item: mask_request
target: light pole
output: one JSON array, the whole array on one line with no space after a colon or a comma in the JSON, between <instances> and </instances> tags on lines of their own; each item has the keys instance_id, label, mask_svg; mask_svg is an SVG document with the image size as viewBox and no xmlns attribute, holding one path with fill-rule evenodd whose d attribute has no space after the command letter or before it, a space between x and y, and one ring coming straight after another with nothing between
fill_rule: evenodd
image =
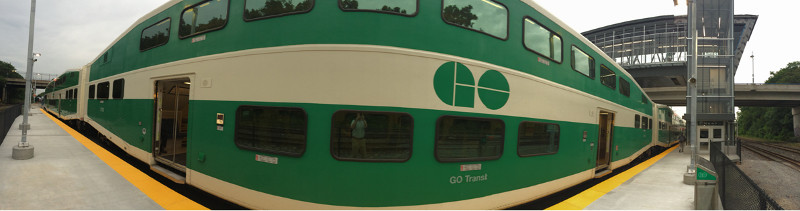
<instances>
[{"instance_id":1,"label":"light pole","mask_svg":"<svg viewBox=\"0 0 800 211\"><path fill-rule=\"evenodd\" d=\"M20 126L22 133L21 141L18 145L13 147L12 158L16 160L25 160L33 158L34 154L34 147L27 142L27 133L30 128L28 121L28 116L30 108L31 94L31 80L33 73L33 63L38 59L34 58L42 55L38 53L34 54L33 51L34 25L36 0L31 0L30 24L29 27L29 39L27 55L28 58L27 62L25 100L25 104L23 110L23 122Z\"/></svg>"},{"instance_id":2,"label":"light pole","mask_svg":"<svg viewBox=\"0 0 800 211\"><path fill-rule=\"evenodd\" d=\"M752 63L751 61L752 65L752 81L753 85L755 85L754 80L754 54L755 53L751 52L751 56L750 56Z\"/></svg>"}]
</instances>

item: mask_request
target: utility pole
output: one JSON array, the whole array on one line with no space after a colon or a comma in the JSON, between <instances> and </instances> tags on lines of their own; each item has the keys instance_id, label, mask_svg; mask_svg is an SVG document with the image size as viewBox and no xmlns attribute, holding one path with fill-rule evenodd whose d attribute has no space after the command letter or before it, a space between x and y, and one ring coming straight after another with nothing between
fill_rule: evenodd
<instances>
[{"instance_id":1,"label":"utility pole","mask_svg":"<svg viewBox=\"0 0 800 211\"><path fill-rule=\"evenodd\" d=\"M20 126L22 133L22 137L20 143L16 146L13 147L12 158L16 160L25 160L33 158L34 154L34 147L27 142L27 133L30 128L28 121L31 99L31 82L33 70L33 64L36 60L34 57L33 49L34 29L35 10L36 0L31 0L30 24L29 27L29 39L27 55L27 64L25 92L25 102L23 110L23 122Z\"/></svg>"}]
</instances>

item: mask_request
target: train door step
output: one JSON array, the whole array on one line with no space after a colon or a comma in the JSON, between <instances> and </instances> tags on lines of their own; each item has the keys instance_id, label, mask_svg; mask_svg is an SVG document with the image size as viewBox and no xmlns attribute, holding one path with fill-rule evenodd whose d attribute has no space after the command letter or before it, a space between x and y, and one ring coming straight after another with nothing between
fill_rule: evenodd
<instances>
[{"instance_id":1,"label":"train door step","mask_svg":"<svg viewBox=\"0 0 800 211\"><path fill-rule=\"evenodd\" d=\"M177 174L176 173L165 168L157 165L151 165L150 168L153 171L178 184L185 184L185 177Z\"/></svg>"},{"instance_id":2,"label":"train door step","mask_svg":"<svg viewBox=\"0 0 800 211\"><path fill-rule=\"evenodd\" d=\"M595 177L593 178L600 178L605 176L611 173L613 171L609 169L606 169L595 173Z\"/></svg>"}]
</instances>

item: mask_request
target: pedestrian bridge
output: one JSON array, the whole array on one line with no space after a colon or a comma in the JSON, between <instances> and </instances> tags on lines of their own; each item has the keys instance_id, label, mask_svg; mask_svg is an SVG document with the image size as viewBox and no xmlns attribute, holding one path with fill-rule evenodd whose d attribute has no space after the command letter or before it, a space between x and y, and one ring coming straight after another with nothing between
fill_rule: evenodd
<instances>
[{"instance_id":1,"label":"pedestrian bridge","mask_svg":"<svg viewBox=\"0 0 800 211\"><path fill-rule=\"evenodd\" d=\"M779 107L800 107L800 84L734 84L734 102L735 106ZM643 88L650 98L656 103L672 106L686 106L687 91L685 86L679 86L677 87L663 87Z\"/></svg>"}]
</instances>

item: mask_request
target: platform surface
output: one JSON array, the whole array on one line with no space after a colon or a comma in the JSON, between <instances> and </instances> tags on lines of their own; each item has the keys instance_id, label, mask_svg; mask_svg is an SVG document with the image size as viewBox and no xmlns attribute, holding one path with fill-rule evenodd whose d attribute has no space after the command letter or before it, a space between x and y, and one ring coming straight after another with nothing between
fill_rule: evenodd
<instances>
[{"instance_id":1,"label":"platform surface","mask_svg":"<svg viewBox=\"0 0 800 211\"><path fill-rule=\"evenodd\" d=\"M634 176L590 204L584 209L591 210L694 210L694 185L689 185L683 184L683 176L686 172L686 166L691 160L691 153L689 147L686 147L682 153L675 149L657 162L635 176Z\"/></svg>"},{"instance_id":2,"label":"platform surface","mask_svg":"<svg viewBox=\"0 0 800 211\"><path fill-rule=\"evenodd\" d=\"M12 148L20 142L22 131L18 129L23 119L21 115L17 118L0 146L0 209L7 210L78 209L134 209L157 210L164 209L99 158L56 123L42 113L38 106L32 106L28 120L32 130L28 130L27 140L34 148L34 158L27 160L12 160Z\"/></svg>"}]
</instances>

